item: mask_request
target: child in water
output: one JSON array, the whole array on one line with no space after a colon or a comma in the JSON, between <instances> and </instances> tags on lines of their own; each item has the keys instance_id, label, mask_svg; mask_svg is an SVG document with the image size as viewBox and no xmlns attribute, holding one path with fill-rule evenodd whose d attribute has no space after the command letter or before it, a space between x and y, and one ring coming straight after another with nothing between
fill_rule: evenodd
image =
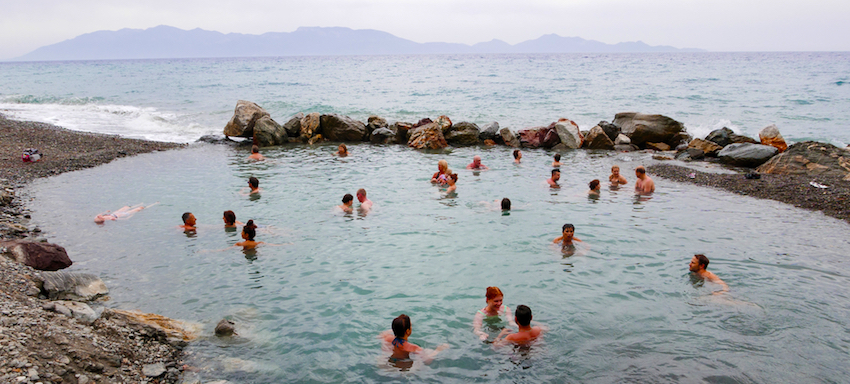
<instances>
[{"instance_id":1,"label":"child in water","mask_svg":"<svg viewBox=\"0 0 850 384\"><path fill-rule=\"evenodd\" d=\"M245 225L242 232L242 237L244 241L236 243L235 246L239 246L243 247L243 250L248 250L256 248L259 244L264 244L264 242L259 242L254 240L256 234L256 230L257 226L254 224L253 220L249 220Z\"/></svg>"},{"instance_id":2,"label":"child in water","mask_svg":"<svg viewBox=\"0 0 850 384\"><path fill-rule=\"evenodd\" d=\"M513 315L508 307L502 303L504 296L501 290L497 287L486 287L485 298L487 305L483 308L477 311L474 317L473 326L474 333L479 336L480 340L484 341L490 336L481 329L485 321L491 326L495 324L500 325L503 329L505 324L516 327L517 325L514 321Z\"/></svg>"},{"instance_id":3,"label":"child in water","mask_svg":"<svg viewBox=\"0 0 850 384\"><path fill-rule=\"evenodd\" d=\"M425 349L408 341L409 336L412 334L412 325L409 316L402 314L393 320L391 326L392 330L383 332L379 337L385 342L385 346L392 346L392 354L389 358L390 363L399 363L410 362L410 353L416 353L423 357L425 364L429 363L439 352L448 348L449 344L443 344L432 350Z\"/></svg>"},{"instance_id":4,"label":"child in water","mask_svg":"<svg viewBox=\"0 0 850 384\"><path fill-rule=\"evenodd\" d=\"M571 224L565 224L562 228L562 235L554 239L552 243L561 243L562 247L566 247L570 245L573 245L573 241L581 242L581 240L574 237L575 227Z\"/></svg>"}]
</instances>

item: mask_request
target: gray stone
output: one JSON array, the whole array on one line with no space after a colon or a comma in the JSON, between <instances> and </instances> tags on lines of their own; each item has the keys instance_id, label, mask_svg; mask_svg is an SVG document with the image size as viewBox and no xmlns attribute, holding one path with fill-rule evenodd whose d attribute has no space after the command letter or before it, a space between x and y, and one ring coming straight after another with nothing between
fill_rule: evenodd
<instances>
[{"instance_id":1,"label":"gray stone","mask_svg":"<svg viewBox=\"0 0 850 384\"><path fill-rule=\"evenodd\" d=\"M735 143L727 146L717 154L718 158L724 163L737 166L748 167L756 167L764 163L779 152L777 148L760 144L742 143Z\"/></svg>"},{"instance_id":2,"label":"gray stone","mask_svg":"<svg viewBox=\"0 0 850 384\"><path fill-rule=\"evenodd\" d=\"M396 139L395 134L391 129L384 127L382 128L378 128L373 131L370 136L370 142L377 144L387 144L395 142Z\"/></svg>"},{"instance_id":3,"label":"gray stone","mask_svg":"<svg viewBox=\"0 0 850 384\"><path fill-rule=\"evenodd\" d=\"M80 375L77 379L77 383L80 384L87 384L92 383L92 381L87 375L81 374Z\"/></svg>"},{"instance_id":4,"label":"gray stone","mask_svg":"<svg viewBox=\"0 0 850 384\"><path fill-rule=\"evenodd\" d=\"M831 144L811 141L806 141L791 145L782 153L772 158L757 168L757 172L769 174L786 174L816 176L822 175L840 177L844 180L850 181L850 152L846 149L837 147Z\"/></svg>"},{"instance_id":5,"label":"gray stone","mask_svg":"<svg viewBox=\"0 0 850 384\"><path fill-rule=\"evenodd\" d=\"M235 323L226 319L222 319L216 326L214 331L216 336L222 337L231 336L236 334L235 329Z\"/></svg>"},{"instance_id":6,"label":"gray stone","mask_svg":"<svg viewBox=\"0 0 850 384\"><path fill-rule=\"evenodd\" d=\"M252 137L255 122L264 116L270 116L268 112L255 103L243 100L238 100L234 113L231 119L224 128L223 133L225 136L246 137Z\"/></svg>"},{"instance_id":7,"label":"gray stone","mask_svg":"<svg viewBox=\"0 0 850 384\"><path fill-rule=\"evenodd\" d=\"M367 127L370 132L376 129L381 128L387 128L388 126L387 120L378 116L373 115L368 117L367 122Z\"/></svg>"},{"instance_id":8,"label":"gray stone","mask_svg":"<svg viewBox=\"0 0 850 384\"><path fill-rule=\"evenodd\" d=\"M607 150L614 149L614 144L601 127L597 125L592 128L588 133L587 137L585 138L584 147L590 149L605 149Z\"/></svg>"},{"instance_id":9,"label":"gray stone","mask_svg":"<svg viewBox=\"0 0 850 384\"><path fill-rule=\"evenodd\" d=\"M162 375L166 372L166 368L164 363L159 363L149 364L143 365L142 370L143 375L147 377L158 377Z\"/></svg>"},{"instance_id":10,"label":"gray stone","mask_svg":"<svg viewBox=\"0 0 850 384\"><path fill-rule=\"evenodd\" d=\"M707 140L699 139L693 139L688 145L689 148L695 148L701 150L706 156L715 157L719 151L724 148L713 142Z\"/></svg>"},{"instance_id":11,"label":"gray stone","mask_svg":"<svg viewBox=\"0 0 850 384\"><path fill-rule=\"evenodd\" d=\"M636 146L631 144L622 144L618 145L615 145L613 149L619 152L630 152L637 151L640 149Z\"/></svg>"},{"instance_id":12,"label":"gray stone","mask_svg":"<svg viewBox=\"0 0 850 384\"><path fill-rule=\"evenodd\" d=\"M507 145L513 147L519 147L520 143L519 139L511 132L509 128L505 127L499 130L499 133L502 138L502 141Z\"/></svg>"},{"instance_id":13,"label":"gray stone","mask_svg":"<svg viewBox=\"0 0 850 384\"><path fill-rule=\"evenodd\" d=\"M476 124L468 122L461 122L457 124L453 124L445 138L448 143L454 145L475 145L479 143L480 128Z\"/></svg>"},{"instance_id":14,"label":"gray stone","mask_svg":"<svg viewBox=\"0 0 850 384\"><path fill-rule=\"evenodd\" d=\"M254 125L253 132L254 143L260 147L264 147L278 145L285 143L287 138L287 133L284 128L268 116L263 116L256 121Z\"/></svg>"},{"instance_id":15,"label":"gray stone","mask_svg":"<svg viewBox=\"0 0 850 384\"><path fill-rule=\"evenodd\" d=\"M331 141L354 142L359 142L364 140L367 136L367 129L365 124L359 121L353 119L347 116L335 114L328 114L326 115L321 115L321 130L324 138Z\"/></svg>"},{"instance_id":16,"label":"gray stone","mask_svg":"<svg viewBox=\"0 0 850 384\"><path fill-rule=\"evenodd\" d=\"M291 117L287 122L282 125L288 137L296 137L300 136L301 128L301 121L304 117L303 113L299 112Z\"/></svg>"},{"instance_id":17,"label":"gray stone","mask_svg":"<svg viewBox=\"0 0 850 384\"><path fill-rule=\"evenodd\" d=\"M615 146L616 145L624 145L631 144L631 141L628 136L621 134L619 134L614 141Z\"/></svg>"},{"instance_id":18,"label":"gray stone","mask_svg":"<svg viewBox=\"0 0 850 384\"><path fill-rule=\"evenodd\" d=\"M705 157L705 153L701 149L695 148L687 148L681 151L676 154L675 159L683 161L690 161L703 159Z\"/></svg>"},{"instance_id":19,"label":"gray stone","mask_svg":"<svg viewBox=\"0 0 850 384\"><path fill-rule=\"evenodd\" d=\"M488 139L498 143L502 140L501 136L499 134L499 130L500 128L498 122L493 121L482 126L479 135L479 141L489 140Z\"/></svg>"},{"instance_id":20,"label":"gray stone","mask_svg":"<svg viewBox=\"0 0 850 384\"><path fill-rule=\"evenodd\" d=\"M751 138L744 136L735 134L732 130L726 127L710 132L706 137L705 140L712 142L722 147L725 147L730 144L737 143L748 143L759 144L759 142Z\"/></svg>"},{"instance_id":21,"label":"gray stone","mask_svg":"<svg viewBox=\"0 0 850 384\"><path fill-rule=\"evenodd\" d=\"M98 316L96 312L87 304L73 301L57 301L56 303L57 313L61 307L67 308L70 312L70 316L85 324L90 324L97 320Z\"/></svg>"},{"instance_id":22,"label":"gray stone","mask_svg":"<svg viewBox=\"0 0 850 384\"><path fill-rule=\"evenodd\" d=\"M620 135L621 131L619 127L606 121L601 121L596 125L600 126L612 142L616 140L616 138Z\"/></svg>"},{"instance_id":23,"label":"gray stone","mask_svg":"<svg viewBox=\"0 0 850 384\"><path fill-rule=\"evenodd\" d=\"M620 127L622 133L631 138L631 143L644 149L647 142L660 143L665 143L671 147L677 147L683 140L684 127L681 123L663 115L652 115L630 112L616 114L613 124Z\"/></svg>"},{"instance_id":24,"label":"gray stone","mask_svg":"<svg viewBox=\"0 0 850 384\"><path fill-rule=\"evenodd\" d=\"M395 122L388 128L395 133L396 143L401 144L407 144L409 137L409 131L415 126L411 123L403 122Z\"/></svg>"},{"instance_id":25,"label":"gray stone","mask_svg":"<svg viewBox=\"0 0 850 384\"><path fill-rule=\"evenodd\" d=\"M562 120L555 124L554 128L559 137L561 143L567 147L573 149L581 148L583 142L583 138L577 124L571 120Z\"/></svg>"},{"instance_id":26,"label":"gray stone","mask_svg":"<svg viewBox=\"0 0 850 384\"><path fill-rule=\"evenodd\" d=\"M52 300L90 301L109 292L103 281L95 275L83 273L57 271L55 272L41 272L33 279L42 284L42 290L47 293L48 298Z\"/></svg>"}]
</instances>

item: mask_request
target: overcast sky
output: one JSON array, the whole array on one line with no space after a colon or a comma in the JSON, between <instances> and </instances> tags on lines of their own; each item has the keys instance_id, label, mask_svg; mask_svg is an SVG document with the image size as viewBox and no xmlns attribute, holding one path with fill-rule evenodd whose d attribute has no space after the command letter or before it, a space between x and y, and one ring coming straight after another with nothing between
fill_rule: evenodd
<instances>
[{"instance_id":1,"label":"overcast sky","mask_svg":"<svg viewBox=\"0 0 850 384\"><path fill-rule=\"evenodd\" d=\"M197 28L228 33L260 34L267 32L290 32L301 26L343 27L380 30L417 42L452 42L470 44L497 39L513 44L552 33L564 36L576 36L608 43L640 40L651 45L668 45L680 48L700 48L712 51L850 51L850 0L649 0L405 0L136 0L0 0L0 60L17 57L42 46L60 42L88 32L126 28L143 29L165 24L187 30Z\"/></svg>"}]
</instances>

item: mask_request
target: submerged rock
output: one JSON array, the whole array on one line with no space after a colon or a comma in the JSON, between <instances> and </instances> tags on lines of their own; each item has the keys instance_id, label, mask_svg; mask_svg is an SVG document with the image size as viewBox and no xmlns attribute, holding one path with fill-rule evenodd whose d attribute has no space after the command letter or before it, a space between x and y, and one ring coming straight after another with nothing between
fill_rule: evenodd
<instances>
[{"instance_id":1,"label":"submerged rock","mask_svg":"<svg viewBox=\"0 0 850 384\"><path fill-rule=\"evenodd\" d=\"M786 151L772 158L757 168L758 172L770 174L784 174L817 176L822 175L841 177L843 180L850 181L850 150L840 148L830 144L811 141L806 141L791 145Z\"/></svg>"},{"instance_id":2,"label":"submerged rock","mask_svg":"<svg viewBox=\"0 0 850 384\"><path fill-rule=\"evenodd\" d=\"M225 136L248 137L252 137L254 125L261 117L270 116L268 112L255 103L243 100L239 100L234 111L234 114L224 128L223 133Z\"/></svg>"},{"instance_id":3,"label":"submerged rock","mask_svg":"<svg viewBox=\"0 0 850 384\"><path fill-rule=\"evenodd\" d=\"M55 271L69 267L73 264L64 248L55 244L28 241L24 240L0 241L0 247L5 249L4 254L8 257L17 262L41 271Z\"/></svg>"},{"instance_id":4,"label":"submerged rock","mask_svg":"<svg viewBox=\"0 0 850 384\"><path fill-rule=\"evenodd\" d=\"M724 163L737 166L748 167L756 167L764 163L779 152L775 147L758 144L744 143L735 143L727 146L717 154L718 158Z\"/></svg>"},{"instance_id":5,"label":"submerged rock","mask_svg":"<svg viewBox=\"0 0 850 384\"><path fill-rule=\"evenodd\" d=\"M222 319L216 326L214 331L216 336L222 337L226 337L236 335L235 328L235 323L231 321L226 319Z\"/></svg>"}]
</instances>

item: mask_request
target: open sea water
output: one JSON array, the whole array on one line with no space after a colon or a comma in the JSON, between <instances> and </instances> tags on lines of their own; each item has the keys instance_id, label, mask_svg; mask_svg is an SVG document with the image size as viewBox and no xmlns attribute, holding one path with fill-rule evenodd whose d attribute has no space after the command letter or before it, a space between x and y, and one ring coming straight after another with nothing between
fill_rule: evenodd
<instances>
[{"instance_id":1,"label":"open sea water","mask_svg":"<svg viewBox=\"0 0 850 384\"><path fill-rule=\"evenodd\" d=\"M98 274L111 290L105 306L157 313L193 324L201 336L188 347L188 362L206 382L224 379L237 383L326 382L710 382L714 383L845 382L850 371L850 268L846 261L850 232L848 223L779 203L659 180L653 197L635 198L633 167L652 161L642 153L563 151L561 190L547 188L553 151L526 150L522 164L513 164L509 148L460 148L434 152L411 150L402 146L351 145L349 158L333 157L334 143L313 146L289 145L263 150L268 161L248 162L246 149L199 144L183 149L119 159L107 165L36 181L29 187L33 220L51 241L65 246L75 263L70 270ZM193 141L203 134L220 133L238 99L256 101L281 122L295 112L337 112L364 120L370 113L405 122L446 114L455 121L498 122L513 129L546 124L562 116L576 120L584 130L623 111L661 113L682 121L697 137L723 125L754 137L762 126L775 123L789 141L812 139L844 145L850 138L844 122L850 101L850 53L707 54L328 57L0 64L0 112L16 118L51 122L68 128L171 141ZM485 305L485 287L500 286L511 309L522 303L533 308L534 320L549 327L542 340L527 348L495 348L472 333L473 313ZM401 312L412 316L412 342L427 348L450 344L429 366L418 361L410 371L390 366L377 338ZM261 225L256 239L269 243L250 253L234 247L240 232L224 230L222 211L233 209L241 222L251 219ZM694 253L708 254L711 270L730 284L729 294L712 295L717 285L692 280L686 268ZM365 188L376 206L370 214L334 212L343 194ZM447 195L427 181L442 158L460 175L457 194ZM598 200L586 196L588 180L605 178L616 163L631 183L619 190L604 186ZM94 214L142 202L156 205L126 220L95 225ZM574 224L582 245L571 257L552 244L565 222ZM212 336L214 325L223 317L235 321L239 335L226 340ZM188 234L177 228L186 210L198 216L199 230ZM463 169L477 153L492 170L474 172ZM261 195L241 194L249 176L260 178ZM512 199L513 209L505 215L495 205L503 196Z\"/></svg>"}]
</instances>

